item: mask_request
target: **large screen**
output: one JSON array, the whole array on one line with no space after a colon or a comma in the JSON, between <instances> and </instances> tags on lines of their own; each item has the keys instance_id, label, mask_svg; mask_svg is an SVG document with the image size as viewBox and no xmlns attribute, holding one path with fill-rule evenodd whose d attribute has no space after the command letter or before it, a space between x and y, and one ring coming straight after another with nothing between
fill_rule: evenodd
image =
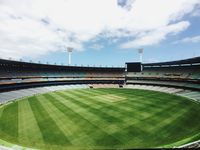
<instances>
[{"instance_id":1,"label":"large screen","mask_svg":"<svg viewBox=\"0 0 200 150\"><path fill-rule=\"evenodd\" d=\"M140 62L134 62L136 63L132 62L134 63L126 63L126 71L129 72L141 72L142 70L142 66Z\"/></svg>"}]
</instances>

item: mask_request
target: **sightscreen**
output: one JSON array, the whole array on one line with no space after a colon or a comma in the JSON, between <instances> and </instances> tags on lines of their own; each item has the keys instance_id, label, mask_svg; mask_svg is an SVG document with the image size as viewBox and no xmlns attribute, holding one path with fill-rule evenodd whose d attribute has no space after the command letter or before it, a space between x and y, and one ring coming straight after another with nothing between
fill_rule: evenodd
<instances>
[{"instance_id":1,"label":"sightscreen","mask_svg":"<svg viewBox=\"0 0 200 150\"><path fill-rule=\"evenodd\" d=\"M126 71L129 72L141 72L142 70L142 66L140 62L135 62L137 63L132 62L134 63L126 63Z\"/></svg>"}]
</instances>

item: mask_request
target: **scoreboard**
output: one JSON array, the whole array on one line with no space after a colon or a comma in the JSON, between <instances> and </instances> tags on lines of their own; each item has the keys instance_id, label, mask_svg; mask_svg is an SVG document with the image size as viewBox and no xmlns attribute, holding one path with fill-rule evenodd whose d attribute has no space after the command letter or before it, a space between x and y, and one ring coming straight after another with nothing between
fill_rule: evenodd
<instances>
[{"instance_id":1,"label":"scoreboard","mask_svg":"<svg viewBox=\"0 0 200 150\"><path fill-rule=\"evenodd\" d=\"M126 63L126 71L129 72L141 72L142 70L142 64L139 62L129 62L131 63Z\"/></svg>"}]
</instances>

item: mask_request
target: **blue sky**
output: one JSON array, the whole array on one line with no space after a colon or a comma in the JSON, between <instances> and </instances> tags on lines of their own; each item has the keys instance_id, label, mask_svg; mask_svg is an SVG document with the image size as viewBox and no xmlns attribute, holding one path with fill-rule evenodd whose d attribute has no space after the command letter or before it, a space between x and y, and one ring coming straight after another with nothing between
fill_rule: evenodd
<instances>
[{"instance_id":1,"label":"blue sky","mask_svg":"<svg viewBox=\"0 0 200 150\"><path fill-rule=\"evenodd\" d=\"M125 62L138 61L139 57L137 49L144 48L143 62L150 62L168 61L188 58L196 56L200 56L200 1L198 0L132 0L56 0L2 0L0 3L0 58L22 59L27 61L31 59L35 62L50 63L67 64L67 54L66 50L67 46L75 48L72 54L72 64L96 66L124 66ZM20 6L16 5L18 3L22 4Z\"/></svg>"}]
</instances>

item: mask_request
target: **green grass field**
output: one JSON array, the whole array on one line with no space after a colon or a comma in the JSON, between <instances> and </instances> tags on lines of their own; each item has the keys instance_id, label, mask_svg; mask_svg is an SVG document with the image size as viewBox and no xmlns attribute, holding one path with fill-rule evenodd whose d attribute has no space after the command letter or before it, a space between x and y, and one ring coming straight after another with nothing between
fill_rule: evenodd
<instances>
[{"instance_id":1,"label":"green grass field","mask_svg":"<svg viewBox=\"0 0 200 150\"><path fill-rule=\"evenodd\" d=\"M170 147L177 146L200 139L200 105L188 99L173 95L157 92L141 90L127 89L78 89L72 90L61 91L34 96L17 101L0 107L0 139L8 142L26 147L44 149L90 149L125 148Z\"/></svg>"}]
</instances>

